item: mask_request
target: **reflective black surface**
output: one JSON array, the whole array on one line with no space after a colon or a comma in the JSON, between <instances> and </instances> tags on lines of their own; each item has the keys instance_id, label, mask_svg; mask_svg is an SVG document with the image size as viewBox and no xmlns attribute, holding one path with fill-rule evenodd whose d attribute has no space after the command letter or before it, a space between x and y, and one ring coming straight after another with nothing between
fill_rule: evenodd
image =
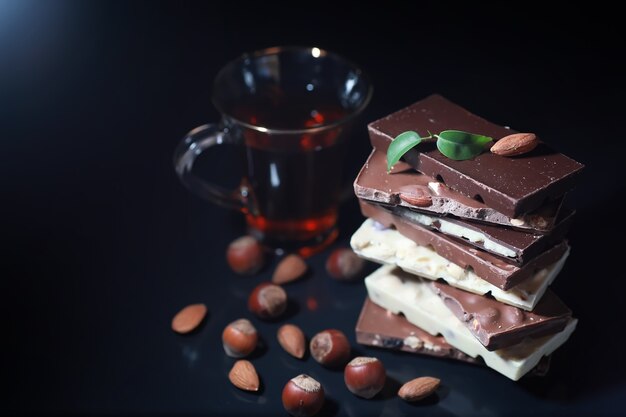
<instances>
[{"instance_id":1,"label":"reflective black surface","mask_svg":"<svg viewBox=\"0 0 626 417\"><path fill-rule=\"evenodd\" d=\"M623 413L626 395L623 324L623 225L624 165L621 98L624 88L617 15L608 11L502 9L390 6L385 11L361 5L343 13L332 3L316 3L307 9L279 10L261 2L251 7L224 1L214 5L138 3L0 1L0 180L3 216L1 264L2 376L5 387L0 408L3 414L284 415L279 394L285 381L303 371L321 380L329 398L324 415L562 415ZM516 383L480 367L356 346L353 328L365 294L363 283L343 284L330 280L323 268L328 251L310 258L313 275L286 288L293 302L288 320L302 326L308 336L332 326L347 332L356 353L376 355L385 363L391 381L381 396L369 401L356 398L344 388L342 372L324 370L308 356L303 362L286 356L273 337L279 324L256 321L265 345L252 359L262 378L261 394L238 392L225 378L232 361L223 354L220 338L223 325L247 313L244 302L251 288L271 276L272 264L256 277L242 278L229 271L223 255L228 242L245 232L241 216L207 204L186 191L177 180L171 165L172 150L188 129L219 117L210 103L211 80L224 63L244 52L278 44L315 45L343 54L369 71L375 87L374 97L352 139L353 150L346 162L347 173L353 177L370 150L364 124L436 91L491 120L524 131L533 131L562 151L587 165L587 172L569 201L579 212L570 237L573 254L553 287L581 321L572 339L554 355L549 376ZM443 386L437 398L417 405L404 404L393 395L399 383L417 375L440 376ZM178 336L170 330L170 319L183 305L206 302L210 313L204 326L191 336ZM202 174L233 187L237 180L236 151L220 149L205 158ZM362 221L354 199L342 206L339 246L347 246L350 235Z\"/></svg>"}]
</instances>

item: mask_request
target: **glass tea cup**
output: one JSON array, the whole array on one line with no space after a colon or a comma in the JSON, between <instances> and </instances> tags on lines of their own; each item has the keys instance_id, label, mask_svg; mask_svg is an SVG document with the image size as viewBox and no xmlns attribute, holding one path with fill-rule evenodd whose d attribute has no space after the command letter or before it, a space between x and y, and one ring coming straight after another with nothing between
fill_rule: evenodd
<instances>
[{"instance_id":1,"label":"glass tea cup","mask_svg":"<svg viewBox=\"0 0 626 417\"><path fill-rule=\"evenodd\" d=\"M212 101L221 114L220 123L203 125L192 130L177 147L174 157L175 169L182 183L196 194L214 203L240 211L245 215L249 233L271 248L299 252L306 256L330 244L338 236L336 228L342 183L342 167L348 129L351 123L366 107L372 95L372 86L360 68L338 55L316 48L294 47L275 47L244 55L222 67L215 80ZM231 192L202 179L192 173L195 160L205 150L220 143L240 145L244 169L239 187Z\"/></svg>"}]
</instances>

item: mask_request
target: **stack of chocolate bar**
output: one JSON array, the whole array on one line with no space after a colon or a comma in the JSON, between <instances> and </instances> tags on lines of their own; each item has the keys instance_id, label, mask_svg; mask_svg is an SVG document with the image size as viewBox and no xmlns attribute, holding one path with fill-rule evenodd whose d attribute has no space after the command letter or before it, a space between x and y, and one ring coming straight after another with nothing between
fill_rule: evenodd
<instances>
[{"instance_id":1,"label":"stack of chocolate bar","mask_svg":"<svg viewBox=\"0 0 626 417\"><path fill-rule=\"evenodd\" d=\"M570 251L565 237L575 212L562 206L564 195L575 186L583 165L554 150L542 141L530 152L512 158L486 151L472 159L459 161L445 157L432 141L424 141L404 155L403 160L387 172L387 150L394 137L406 131L417 131L421 136L452 129L488 136L496 140L516 132L489 122L438 95L434 95L368 125L373 150L354 183L363 214L368 218L352 236L351 247L360 256L384 265L365 279L368 295L356 327L358 343L483 363L515 381L530 371L538 372L545 368L546 358L569 338L577 323L570 310L548 287L562 268Z\"/></svg>"}]
</instances>

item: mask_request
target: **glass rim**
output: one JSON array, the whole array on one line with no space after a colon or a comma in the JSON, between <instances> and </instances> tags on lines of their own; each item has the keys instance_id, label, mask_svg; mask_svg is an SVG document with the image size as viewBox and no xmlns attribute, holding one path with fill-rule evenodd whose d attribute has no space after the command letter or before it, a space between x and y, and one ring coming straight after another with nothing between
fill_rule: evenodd
<instances>
[{"instance_id":1,"label":"glass rim","mask_svg":"<svg viewBox=\"0 0 626 417\"><path fill-rule=\"evenodd\" d=\"M213 84L213 92L211 100L213 104L220 113L227 116L238 124L249 129L264 133L277 134L290 134L294 135L319 132L335 128L348 122L355 118L366 108L370 101L373 94L373 87L370 79L361 67L339 54L316 47L292 46L275 46L258 50L251 52L247 52L230 61L222 67L215 77ZM296 51L307 51L317 58L318 57L328 56L345 63L354 69L362 77L366 80L367 86L367 94L359 106L340 119L329 123L313 127L293 129L271 128L252 124L239 119L226 112L220 105L215 98L215 92L218 79L228 70L235 65L249 58L257 58L262 56L275 55L285 52L294 52Z\"/></svg>"}]
</instances>

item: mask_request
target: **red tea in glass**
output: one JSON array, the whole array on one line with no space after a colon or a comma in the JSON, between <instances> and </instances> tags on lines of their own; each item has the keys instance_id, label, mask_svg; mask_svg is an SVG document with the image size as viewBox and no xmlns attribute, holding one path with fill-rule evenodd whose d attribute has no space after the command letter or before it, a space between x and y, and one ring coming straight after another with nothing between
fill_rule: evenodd
<instances>
[{"instance_id":1,"label":"red tea in glass","mask_svg":"<svg viewBox=\"0 0 626 417\"><path fill-rule=\"evenodd\" d=\"M286 250L295 250L307 255L329 244L337 235L336 226L342 178L342 164L349 122L365 108L371 96L371 86L359 69L339 56L314 48L273 48L240 57L223 68L216 78L213 99L222 116L220 125L205 125L193 130L178 147L175 156L176 169L184 185L213 202L243 211L250 233L270 247ZM245 170L239 190L229 193L192 175L191 170L195 158L208 147L223 143L241 144Z\"/></svg>"}]
</instances>

